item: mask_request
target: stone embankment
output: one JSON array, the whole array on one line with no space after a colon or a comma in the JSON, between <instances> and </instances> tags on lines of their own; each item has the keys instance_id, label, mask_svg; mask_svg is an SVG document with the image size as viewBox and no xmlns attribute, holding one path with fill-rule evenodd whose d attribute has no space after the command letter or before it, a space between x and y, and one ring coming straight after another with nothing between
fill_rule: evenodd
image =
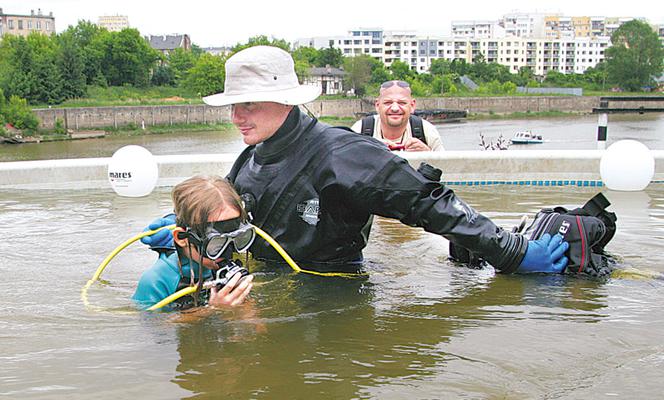
<instances>
[{"instance_id":1,"label":"stone embankment","mask_svg":"<svg viewBox=\"0 0 664 400\"><path fill-rule=\"evenodd\" d=\"M230 107L212 107L201 104L197 105L138 106L96 107L49 109L34 109L41 122L41 129L54 129L57 119L61 119L67 129L79 130L84 129L116 128L131 125L138 127L157 125L192 124L230 122ZM432 109L441 108L466 110L470 113L477 113L552 112L591 113L594 107L599 107L599 97L564 97L560 96L540 97L523 97L434 98L418 99L418 109ZM305 105L315 116L356 118L358 114L375 110L370 99L343 99L341 100L320 100ZM654 107L653 103L637 103L631 102L625 107ZM620 102L614 102L613 107L621 107Z\"/></svg>"}]
</instances>

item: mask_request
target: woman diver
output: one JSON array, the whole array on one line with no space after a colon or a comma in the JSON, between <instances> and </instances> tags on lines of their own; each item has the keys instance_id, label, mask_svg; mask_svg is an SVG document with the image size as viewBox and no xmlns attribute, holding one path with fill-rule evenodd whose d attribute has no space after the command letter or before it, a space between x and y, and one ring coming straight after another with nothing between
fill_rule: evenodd
<instances>
[{"instance_id":1,"label":"woman diver","mask_svg":"<svg viewBox=\"0 0 664 400\"><path fill-rule=\"evenodd\" d=\"M253 287L253 276L249 274L239 261L232 260L233 251L242 252L247 250L255 238L255 231L249 223L240 198L229 182L219 176L195 176L184 181L175 186L172 192L172 197L176 219L176 227L173 232L175 251L161 252L155 264L143 273L132 299L142 308L149 308L184 288L195 287L190 296L185 296L170 304L171 308L183 308L205 304L206 294L205 288L210 288L207 304L219 307L241 305Z\"/></svg>"}]
</instances>

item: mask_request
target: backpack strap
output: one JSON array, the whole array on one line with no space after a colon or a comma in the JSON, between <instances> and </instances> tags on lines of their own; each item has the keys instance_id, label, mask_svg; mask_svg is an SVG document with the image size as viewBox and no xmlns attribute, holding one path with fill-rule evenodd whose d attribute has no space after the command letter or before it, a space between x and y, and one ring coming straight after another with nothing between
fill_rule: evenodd
<instances>
[{"instance_id":1,"label":"backpack strap","mask_svg":"<svg viewBox=\"0 0 664 400\"><path fill-rule=\"evenodd\" d=\"M424 144L428 145L424 132L423 123L422 118L411 113L409 121L411 128L412 136L418 139L424 143Z\"/></svg>"},{"instance_id":2,"label":"backpack strap","mask_svg":"<svg viewBox=\"0 0 664 400\"><path fill-rule=\"evenodd\" d=\"M370 115L365 117L360 121L362 121L361 134L372 137L373 135L375 123L375 119L373 115Z\"/></svg>"}]
</instances>

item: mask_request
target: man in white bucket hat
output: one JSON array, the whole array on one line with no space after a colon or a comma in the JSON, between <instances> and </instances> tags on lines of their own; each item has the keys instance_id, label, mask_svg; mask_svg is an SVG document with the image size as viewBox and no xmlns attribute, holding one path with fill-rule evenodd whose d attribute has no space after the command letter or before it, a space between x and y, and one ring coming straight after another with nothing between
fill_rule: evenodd
<instances>
[{"instance_id":1,"label":"man in white bucket hat","mask_svg":"<svg viewBox=\"0 0 664 400\"><path fill-rule=\"evenodd\" d=\"M312 101L320 94L319 89L298 84L291 55L277 47L257 46L240 51L226 61L225 92L203 98L206 103L213 106L232 105L232 120L249 146L237 159L228 177L242 196L255 225L270 233L294 259L309 266L356 265L362 263L362 250L366 245L373 214L398 219L407 225L423 227L427 231L443 235L452 242L469 250L503 272L562 272L568 260L563 255L568 246L559 235L529 242L525 237L505 231L461 200L451 190L429 174L415 170L403 159L390 152L385 145L376 139L341 128L328 126L301 112L298 106ZM279 262L282 257L264 240L256 240L250 249L255 259ZM143 241L156 247L163 243L169 233L163 231ZM170 221L157 220L148 227L153 229Z\"/></svg>"}]
</instances>

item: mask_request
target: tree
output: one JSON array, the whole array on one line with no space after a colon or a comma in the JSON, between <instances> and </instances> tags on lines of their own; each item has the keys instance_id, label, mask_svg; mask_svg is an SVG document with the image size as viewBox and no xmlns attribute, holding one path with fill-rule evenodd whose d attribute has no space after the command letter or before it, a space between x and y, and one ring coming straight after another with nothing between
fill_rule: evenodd
<instances>
[{"instance_id":1,"label":"tree","mask_svg":"<svg viewBox=\"0 0 664 400\"><path fill-rule=\"evenodd\" d=\"M0 87L6 94L8 98L14 95L22 98L26 98L33 95L35 91L35 80L33 73L35 68L33 51L24 37L18 36L6 35L0 44L0 67Z\"/></svg>"},{"instance_id":2,"label":"tree","mask_svg":"<svg viewBox=\"0 0 664 400\"><path fill-rule=\"evenodd\" d=\"M315 65L319 67L324 67L329 66L333 67L338 68L343 65L343 60L344 58L341 50L331 47L324 49L320 50L318 56L315 61Z\"/></svg>"},{"instance_id":3,"label":"tree","mask_svg":"<svg viewBox=\"0 0 664 400\"><path fill-rule=\"evenodd\" d=\"M366 86L371 79L371 74L373 62L373 58L367 55L360 55L353 57L348 57L344 58L344 69L346 73L345 79L345 87L350 87L356 95L361 96L366 93Z\"/></svg>"},{"instance_id":4,"label":"tree","mask_svg":"<svg viewBox=\"0 0 664 400\"><path fill-rule=\"evenodd\" d=\"M157 52L149 46L146 40L141 37L137 29L124 29L119 32L114 32L106 39L104 57L104 62L106 66L104 73L109 84L116 86L120 86L124 84L129 84L140 87L146 87L150 80L150 73L159 57Z\"/></svg>"},{"instance_id":5,"label":"tree","mask_svg":"<svg viewBox=\"0 0 664 400\"><path fill-rule=\"evenodd\" d=\"M225 59L220 56L216 56L206 53L199 57L195 64L189 71L183 83L184 87L193 91L201 96L205 96L223 91L224 87L225 72L224 69Z\"/></svg>"},{"instance_id":6,"label":"tree","mask_svg":"<svg viewBox=\"0 0 664 400\"><path fill-rule=\"evenodd\" d=\"M609 79L615 82L623 88L632 91L637 91L653 84L653 78L662 75L664 51L657 35L647 23L636 20L632 20L620 26L611 37L612 46L605 50L605 55Z\"/></svg>"},{"instance_id":7,"label":"tree","mask_svg":"<svg viewBox=\"0 0 664 400\"><path fill-rule=\"evenodd\" d=\"M178 47L167 56L166 61L171 70L173 77L173 84L176 85L182 81L186 75L187 71L195 65L196 61L200 54L198 56L191 51L187 51Z\"/></svg>"},{"instance_id":8,"label":"tree","mask_svg":"<svg viewBox=\"0 0 664 400\"><path fill-rule=\"evenodd\" d=\"M429 71L432 75L436 76L440 76L448 74L452 72L451 65L451 61L441 58L432 60Z\"/></svg>"},{"instance_id":9,"label":"tree","mask_svg":"<svg viewBox=\"0 0 664 400\"><path fill-rule=\"evenodd\" d=\"M67 30L63 32L63 35L71 36L75 46L80 49L84 65L83 70L87 84L106 84L105 78L102 71L103 71L102 61L106 50L104 43L103 37L111 34L108 31L88 21L80 20L76 26L70 26Z\"/></svg>"},{"instance_id":10,"label":"tree","mask_svg":"<svg viewBox=\"0 0 664 400\"><path fill-rule=\"evenodd\" d=\"M300 47L293 51L292 56L295 62L302 61L306 62L310 65L315 65L316 61L319 57L319 51L312 47Z\"/></svg>"},{"instance_id":11,"label":"tree","mask_svg":"<svg viewBox=\"0 0 664 400\"><path fill-rule=\"evenodd\" d=\"M231 51L231 55L250 47L261 45L278 47L286 51L290 51L290 44L286 41L282 39L277 39L273 37L270 39L264 35L258 35L260 36L251 37L246 44L239 43L234 46Z\"/></svg>"},{"instance_id":12,"label":"tree","mask_svg":"<svg viewBox=\"0 0 664 400\"><path fill-rule=\"evenodd\" d=\"M397 60L392 63L390 67L393 79L407 81L414 79L416 73L412 71L409 65L403 61Z\"/></svg>"},{"instance_id":13,"label":"tree","mask_svg":"<svg viewBox=\"0 0 664 400\"><path fill-rule=\"evenodd\" d=\"M62 97L65 99L81 97L85 95L86 89L86 77L84 72L85 66L81 47L76 43L74 36L70 33L65 32L58 36L58 40L60 49L58 57L57 63L62 80Z\"/></svg>"}]
</instances>

